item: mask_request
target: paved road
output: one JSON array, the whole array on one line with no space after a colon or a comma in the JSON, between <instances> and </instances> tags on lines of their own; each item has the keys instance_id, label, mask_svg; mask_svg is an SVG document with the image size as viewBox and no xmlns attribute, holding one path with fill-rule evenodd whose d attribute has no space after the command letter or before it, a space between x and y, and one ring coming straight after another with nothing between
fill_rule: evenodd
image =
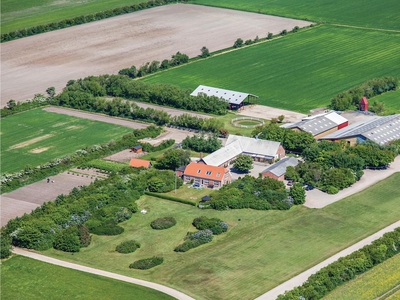
<instances>
[{"instance_id":1,"label":"paved road","mask_svg":"<svg viewBox=\"0 0 400 300\"><path fill-rule=\"evenodd\" d=\"M297 286L302 285L310 276L326 266L342 257L346 256L356 251L375 240L381 237L384 233L393 231L395 228L400 227L400 220L361 241L347 248L336 254L324 261L302 273L285 282L264 294L255 299L258 300L272 300L277 299L278 295L282 294L286 291L291 290Z\"/></svg>"},{"instance_id":2,"label":"paved road","mask_svg":"<svg viewBox=\"0 0 400 300\"><path fill-rule=\"evenodd\" d=\"M345 189L334 195L330 195L319 190L315 189L311 191L306 191L306 199L305 206L311 208L322 208L330 204L340 200L361 191L378 182L384 179L397 172L400 172L400 155L396 157L393 163L390 164L390 168L383 170L365 170L362 178L351 187Z\"/></svg>"},{"instance_id":3,"label":"paved road","mask_svg":"<svg viewBox=\"0 0 400 300\"><path fill-rule=\"evenodd\" d=\"M177 299L188 300L195 300L188 296L183 293L168 287L159 284L146 281L114 273L109 272L80 265L63 261L46 256L19 248L14 248L13 251L16 254L35 259L41 261L60 266L81 271L93 274L115 279L143 286L154 289L169 295Z\"/></svg>"}]
</instances>

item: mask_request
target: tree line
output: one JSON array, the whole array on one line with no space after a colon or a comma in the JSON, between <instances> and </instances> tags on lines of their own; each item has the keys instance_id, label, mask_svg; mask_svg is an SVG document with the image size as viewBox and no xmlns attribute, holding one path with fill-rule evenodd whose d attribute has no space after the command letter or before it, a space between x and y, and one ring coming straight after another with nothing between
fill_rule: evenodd
<instances>
[{"instance_id":1,"label":"tree line","mask_svg":"<svg viewBox=\"0 0 400 300\"><path fill-rule=\"evenodd\" d=\"M370 80L358 86L352 88L335 96L331 100L330 108L335 110L342 111L357 108L355 109L359 109L359 103L361 99L365 96L369 99L376 96L386 92L396 90L399 86L399 82L398 78L392 77L384 77ZM374 105L376 106L371 106L371 110L379 110L375 112L381 112L384 108L379 106L383 106L378 103Z\"/></svg>"},{"instance_id":2,"label":"tree line","mask_svg":"<svg viewBox=\"0 0 400 300\"><path fill-rule=\"evenodd\" d=\"M149 0L148 2L144 2L116 8L103 11L92 14L77 16L77 17L65 19L58 22L52 22L47 24L39 25L21 29L7 33L1 34L1 42L5 42L29 36L60 29L104 19L145 9L153 7L171 3L177 2L173 0Z\"/></svg>"}]
</instances>

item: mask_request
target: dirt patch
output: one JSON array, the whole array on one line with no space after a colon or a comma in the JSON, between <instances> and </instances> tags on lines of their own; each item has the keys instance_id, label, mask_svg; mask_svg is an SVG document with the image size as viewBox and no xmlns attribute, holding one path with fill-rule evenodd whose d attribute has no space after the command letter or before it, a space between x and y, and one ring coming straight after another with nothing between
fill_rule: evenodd
<instances>
[{"instance_id":1,"label":"dirt patch","mask_svg":"<svg viewBox=\"0 0 400 300\"><path fill-rule=\"evenodd\" d=\"M307 115L291 111L265 106L259 105L250 105L252 106L247 106L242 110L238 112L239 115L246 116L254 117L264 119L269 119L276 118L281 115L285 116L283 122L288 123L295 123L301 121L305 117L307 117Z\"/></svg>"},{"instance_id":2,"label":"dirt patch","mask_svg":"<svg viewBox=\"0 0 400 300\"><path fill-rule=\"evenodd\" d=\"M14 145L9 147L10 150L17 149L29 146L30 145L43 140L49 138L53 136L52 134L47 134L30 140Z\"/></svg>"},{"instance_id":3,"label":"dirt patch","mask_svg":"<svg viewBox=\"0 0 400 300\"><path fill-rule=\"evenodd\" d=\"M48 150L49 149L51 148L49 147L45 147L41 148L37 148L29 151L31 153L36 154L41 153Z\"/></svg>"},{"instance_id":4,"label":"dirt patch","mask_svg":"<svg viewBox=\"0 0 400 300\"><path fill-rule=\"evenodd\" d=\"M53 127L59 127L64 125L68 123L65 122L60 122L62 123L58 123L51 126Z\"/></svg>"},{"instance_id":5,"label":"dirt patch","mask_svg":"<svg viewBox=\"0 0 400 300\"><path fill-rule=\"evenodd\" d=\"M65 129L68 129L73 130L82 128L82 126L78 126L72 125L74 126L70 126Z\"/></svg>"},{"instance_id":6,"label":"dirt patch","mask_svg":"<svg viewBox=\"0 0 400 300\"><path fill-rule=\"evenodd\" d=\"M235 40L240 37L244 40L253 39L257 36L265 37L268 32L276 34L284 29L291 30L294 26L306 27L310 22L246 12L188 4L171 4L98 21L8 42L2 44L1 59L2 63L1 74L2 78L1 101L2 108L11 98L19 101L34 97L34 93L44 93L49 86L54 86L58 92L65 86L68 80L82 78L90 75L115 74L121 69L134 65L138 67L154 60L162 61L179 51L193 57L199 55L202 47L206 45L211 52L232 46Z\"/></svg>"}]
</instances>

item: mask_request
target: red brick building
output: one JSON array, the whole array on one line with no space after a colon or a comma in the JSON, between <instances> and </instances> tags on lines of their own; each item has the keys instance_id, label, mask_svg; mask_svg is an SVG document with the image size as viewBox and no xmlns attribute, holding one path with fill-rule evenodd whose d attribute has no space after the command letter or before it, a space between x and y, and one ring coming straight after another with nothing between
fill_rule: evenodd
<instances>
[{"instance_id":1,"label":"red brick building","mask_svg":"<svg viewBox=\"0 0 400 300\"><path fill-rule=\"evenodd\" d=\"M186 166L183 176L183 181L186 183L193 181L193 183L197 183L200 187L216 188L217 189L226 184L232 181L231 175L228 169L221 167L211 166L200 163L191 162L190 164Z\"/></svg>"}]
</instances>

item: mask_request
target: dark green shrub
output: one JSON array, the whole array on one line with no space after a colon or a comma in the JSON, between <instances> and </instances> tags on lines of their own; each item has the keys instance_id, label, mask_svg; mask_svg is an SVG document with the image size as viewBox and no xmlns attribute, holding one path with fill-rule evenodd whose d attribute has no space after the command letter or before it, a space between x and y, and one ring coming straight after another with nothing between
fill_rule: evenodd
<instances>
[{"instance_id":1,"label":"dark green shrub","mask_svg":"<svg viewBox=\"0 0 400 300\"><path fill-rule=\"evenodd\" d=\"M80 241L81 247L85 247L89 246L89 245L91 241L91 237L90 232L88 227L80 224L79 226L78 224L78 229Z\"/></svg>"},{"instance_id":2,"label":"dark green shrub","mask_svg":"<svg viewBox=\"0 0 400 300\"><path fill-rule=\"evenodd\" d=\"M124 232L124 228L114 224L113 222L108 222L110 223L103 224L97 227L95 227L92 229L91 230L92 233L99 235L105 235L109 236L118 235Z\"/></svg>"},{"instance_id":3,"label":"dark green shrub","mask_svg":"<svg viewBox=\"0 0 400 300\"><path fill-rule=\"evenodd\" d=\"M116 247L116 250L117 252L125 254L134 252L137 249L141 247L140 243L134 240L131 240L123 242Z\"/></svg>"},{"instance_id":4,"label":"dark green shrub","mask_svg":"<svg viewBox=\"0 0 400 300\"><path fill-rule=\"evenodd\" d=\"M172 217L166 217L162 218L159 218L151 222L150 226L154 229L158 230L167 229L176 225L176 220Z\"/></svg>"},{"instance_id":5,"label":"dark green shrub","mask_svg":"<svg viewBox=\"0 0 400 300\"><path fill-rule=\"evenodd\" d=\"M218 235L222 233L227 231L228 227L226 223L219 219L215 218L208 218L204 216L199 217L194 219L192 224L199 230L203 230L210 229L214 235Z\"/></svg>"},{"instance_id":6,"label":"dark green shrub","mask_svg":"<svg viewBox=\"0 0 400 300\"><path fill-rule=\"evenodd\" d=\"M60 250L66 252L79 252L81 244L78 229L75 227L69 227L57 233L54 239L53 246L55 249Z\"/></svg>"},{"instance_id":7,"label":"dark green shrub","mask_svg":"<svg viewBox=\"0 0 400 300\"><path fill-rule=\"evenodd\" d=\"M163 258L161 257L155 257L154 255L154 257L146 259L143 259L136 261L128 266L130 267L128 268L139 269L144 270L152 268L163 263Z\"/></svg>"},{"instance_id":8,"label":"dark green shrub","mask_svg":"<svg viewBox=\"0 0 400 300\"><path fill-rule=\"evenodd\" d=\"M0 236L0 259L8 258L11 254L12 247L11 244L11 238L2 234Z\"/></svg>"},{"instance_id":9,"label":"dark green shrub","mask_svg":"<svg viewBox=\"0 0 400 300\"><path fill-rule=\"evenodd\" d=\"M207 230L203 230L193 233L188 232L185 238L183 239L185 240L183 244L177 246L174 250L176 252L185 252L191 249L210 242L213 240L213 232L209 229L205 229Z\"/></svg>"}]
</instances>

